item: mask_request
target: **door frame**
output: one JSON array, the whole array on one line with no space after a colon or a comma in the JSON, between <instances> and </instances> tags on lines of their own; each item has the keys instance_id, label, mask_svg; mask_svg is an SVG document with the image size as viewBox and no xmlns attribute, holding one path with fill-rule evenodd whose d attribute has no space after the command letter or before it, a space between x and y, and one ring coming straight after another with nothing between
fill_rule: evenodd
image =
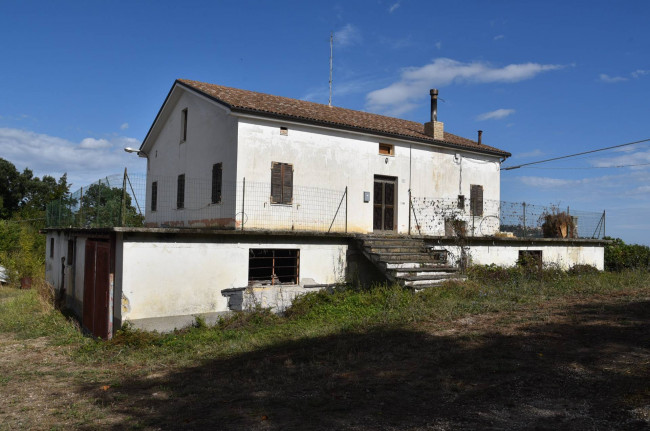
<instances>
[{"instance_id":1,"label":"door frame","mask_svg":"<svg viewBox=\"0 0 650 431\"><path fill-rule=\"evenodd\" d=\"M373 182L373 232L382 234L395 233L397 232L398 220L397 221L398 213L397 209L398 207L398 177L382 175L374 175ZM377 205L375 201L375 186L377 183L386 184L393 184L394 188L393 207L393 224L392 229L384 229L385 223L384 216L386 207L384 202L381 203L381 213L382 217L380 229L375 228L375 209ZM382 185L382 200L384 200L385 189Z\"/></svg>"}]
</instances>

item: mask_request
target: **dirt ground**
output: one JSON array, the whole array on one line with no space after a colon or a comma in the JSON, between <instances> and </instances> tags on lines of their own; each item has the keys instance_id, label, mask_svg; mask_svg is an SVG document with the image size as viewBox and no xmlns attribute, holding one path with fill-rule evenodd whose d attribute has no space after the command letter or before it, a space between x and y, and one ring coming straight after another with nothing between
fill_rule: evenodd
<instances>
[{"instance_id":1,"label":"dirt ground","mask_svg":"<svg viewBox=\"0 0 650 431\"><path fill-rule=\"evenodd\" d=\"M398 328L381 328L369 333L346 333L294 342L235 356L203 362L189 369L167 365L152 369L111 366L83 366L71 360L67 348L51 346L46 339L18 340L10 335L0 336L0 429L197 429L250 430L486 430L498 429L569 430L650 430L650 290L640 296L636 293L556 300L510 312L473 316L453 322L429 322Z\"/></svg>"}]
</instances>

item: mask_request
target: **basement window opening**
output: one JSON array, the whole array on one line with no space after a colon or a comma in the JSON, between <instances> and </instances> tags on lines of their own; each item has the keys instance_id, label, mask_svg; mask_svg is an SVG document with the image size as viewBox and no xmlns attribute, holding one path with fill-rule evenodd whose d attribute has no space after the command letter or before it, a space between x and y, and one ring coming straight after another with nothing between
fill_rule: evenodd
<instances>
[{"instance_id":1,"label":"basement window opening","mask_svg":"<svg viewBox=\"0 0 650 431\"><path fill-rule=\"evenodd\" d=\"M388 155L393 156L394 154L394 146L390 144L379 143L379 154L382 155Z\"/></svg>"},{"instance_id":2,"label":"basement window opening","mask_svg":"<svg viewBox=\"0 0 650 431\"><path fill-rule=\"evenodd\" d=\"M249 249L249 266L248 281L249 285L281 285L285 284L292 285L298 284L299 276L299 249Z\"/></svg>"},{"instance_id":3,"label":"basement window opening","mask_svg":"<svg viewBox=\"0 0 650 431\"><path fill-rule=\"evenodd\" d=\"M518 265L526 267L529 266L537 266L540 270L542 267L542 250L519 250L519 257L517 263Z\"/></svg>"}]
</instances>

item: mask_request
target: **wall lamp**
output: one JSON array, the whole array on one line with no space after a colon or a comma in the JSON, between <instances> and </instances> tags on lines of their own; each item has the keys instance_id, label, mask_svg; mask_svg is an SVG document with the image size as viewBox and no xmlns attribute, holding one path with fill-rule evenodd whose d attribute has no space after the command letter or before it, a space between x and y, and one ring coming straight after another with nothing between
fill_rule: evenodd
<instances>
[{"instance_id":1,"label":"wall lamp","mask_svg":"<svg viewBox=\"0 0 650 431\"><path fill-rule=\"evenodd\" d=\"M141 150L129 147L125 147L127 148L124 148L124 151L128 153L135 153L139 156L148 158L148 154L145 152Z\"/></svg>"}]
</instances>

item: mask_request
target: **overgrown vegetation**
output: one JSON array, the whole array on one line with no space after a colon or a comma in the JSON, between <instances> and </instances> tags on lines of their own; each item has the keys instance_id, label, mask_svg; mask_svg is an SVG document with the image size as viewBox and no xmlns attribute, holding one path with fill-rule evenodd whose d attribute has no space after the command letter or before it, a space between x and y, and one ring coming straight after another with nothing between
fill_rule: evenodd
<instances>
[{"instance_id":1,"label":"overgrown vegetation","mask_svg":"<svg viewBox=\"0 0 650 431\"><path fill-rule=\"evenodd\" d=\"M650 270L650 247L637 244L627 244L619 238L614 239L610 237L603 238L613 241L606 246L604 251L605 269L608 271L620 271L632 269L646 270Z\"/></svg>"}]
</instances>

